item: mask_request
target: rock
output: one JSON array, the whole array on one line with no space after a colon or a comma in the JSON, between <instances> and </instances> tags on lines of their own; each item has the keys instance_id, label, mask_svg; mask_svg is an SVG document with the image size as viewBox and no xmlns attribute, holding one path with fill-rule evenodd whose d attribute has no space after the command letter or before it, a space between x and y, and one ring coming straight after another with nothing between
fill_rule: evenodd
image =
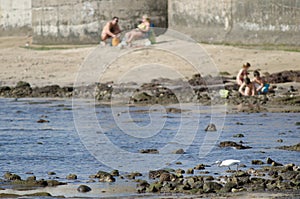
<instances>
[{"instance_id":1,"label":"rock","mask_svg":"<svg viewBox=\"0 0 300 199\"><path fill-rule=\"evenodd\" d=\"M114 176L119 176L120 175L118 170L113 170L112 172L111 170L111 175Z\"/></svg>"},{"instance_id":2,"label":"rock","mask_svg":"<svg viewBox=\"0 0 300 199\"><path fill-rule=\"evenodd\" d=\"M92 190L89 186L84 185L80 185L77 189L78 192L84 193L88 192Z\"/></svg>"},{"instance_id":3,"label":"rock","mask_svg":"<svg viewBox=\"0 0 300 199\"><path fill-rule=\"evenodd\" d=\"M142 149L138 152L140 153L144 153L155 154L159 154L159 151L156 149Z\"/></svg>"},{"instance_id":4,"label":"rock","mask_svg":"<svg viewBox=\"0 0 300 199\"><path fill-rule=\"evenodd\" d=\"M49 123L51 121L43 119L40 119L36 122L39 123Z\"/></svg>"},{"instance_id":5,"label":"rock","mask_svg":"<svg viewBox=\"0 0 300 199\"><path fill-rule=\"evenodd\" d=\"M162 173L169 173L169 171L162 169L160 170L153 170L149 171L149 179L154 179L159 178Z\"/></svg>"},{"instance_id":6,"label":"rock","mask_svg":"<svg viewBox=\"0 0 300 199\"><path fill-rule=\"evenodd\" d=\"M215 124L209 124L205 129L205 131L217 131Z\"/></svg>"},{"instance_id":7,"label":"rock","mask_svg":"<svg viewBox=\"0 0 300 199\"><path fill-rule=\"evenodd\" d=\"M185 154L184 149L179 149L174 151L173 150L172 154L184 154L184 152Z\"/></svg>"},{"instance_id":8,"label":"rock","mask_svg":"<svg viewBox=\"0 0 300 199\"><path fill-rule=\"evenodd\" d=\"M246 177L251 175L244 171L237 171L237 172L233 174L233 176L238 177Z\"/></svg>"},{"instance_id":9,"label":"rock","mask_svg":"<svg viewBox=\"0 0 300 199\"><path fill-rule=\"evenodd\" d=\"M203 191L206 193L215 193L219 191L221 189L222 189L223 186L220 184L216 182L210 181L209 182L205 182L203 186Z\"/></svg>"},{"instance_id":10,"label":"rock","mask_svg":"<svg viewBox=\"0 0 300 199\"><path fill-rule=\"evenodd\" d=\"M294 82L299 81L300 77L300 71L295 71L292 70L288 71L284 71L271 74L265 77L267 82L275 84L275 83L279 83Z\"/></svg>"},{"instance_id":11,"label":"rock","mask_svg":"<svg viewBox=\"0 0 300 199\"><path fill-rule=\"evenodd\" d=\"M272 166L283 166L283 165L277 162L276 162L270 158L268 157L266 161L268 165L269 164L272 164Z\"/></svg>"},{"instance_id":12,"label":"rock","mask_svg":"<svg viewBox=\"0 0 300 199\"><path fill-rule=\"evenodd\" d=\"M240 144L235 143L237 142L229 141L223 141L225 142L220 142L219 146L222 147L235 147L237 149L248 149L253 147L248 146L244 146Z\"/></svg>"},{"instance_id":13,"label":"rock","mask_svg":"<svg viewBox=\"0 0 300 199\"><path fill-rule=\"evenodd\" d=\"M137 185L136 191L139 193L145 193L147 188L151 185L145 180L141 180Z\"/></svg>"},{"instance_id":14,"label":"rock","mask_svg":"<svg viewBox=\"0 0 300 199\"><path fill-rule=\"evenodd\" d=\"M56 175L56 173L54 172L48 172L48 175Z\"/></svg>"},{"instance_id":15,"label":"rock","mask_svg":"<svg viewBox=\"0 0 300 199\"><path fill-rule=\"evenodd\" d=\"M115 178L109 173L104 171L98 171L96 175L93 177L98 178L99 178L99 182L115 182Z\"/></svg>"},{"instance_id":16,"label":"rock","mask_svg":"<svg viewBox=\"0 0 300 199\"><path fill-rule=\"evenodd\" d=\"M236 134L234 135L233 136L233 137L240 138L244 137L244 135L242 134Z\"/></svg>"},{"instance_id":17,"label":"rock","mask_svg":"<svg viewBox=\"0 0 300 199\"><path fill-rule=\"evenodd\" d=\"M214 177L212 176L206 176L205 180L207 181L211 181L214 180Z\"/></svg>"},{"instance_id":18,"label":"rock","mask_svg":"<svg viewBox=\"0 0 300 199\"><path fill-rule=\"evenodd\" d=\"M185 172L186 171L182 169L178 169L174 172L177 174L184 174Z\"/></svg>"},{"instance_id":19,"label":"rock","mask_svg":"<svg viewBox=\"0 0 300 199\"><path fill-rule=\"evenodd\" d=\"M255 165L263 165L265 163L263 161L259 160L252 160L251 163Z\"/></svg>"},{"instance_id":20,"label":"rock","mask_svg":"<svg viewBox=\"0 0 300 199\"><path fill-rule=\"evenodd\" d=\"M285 146L277 147L280 149L294 151L300 151L300 143L298 143L298 144L290 146Z\"/></svg>"},{"instance_id":21,"label":"rock","mask_svg":"<svg viewBox=\"0 0 300 199\"><path fill-rule=\"evenodd\" d=\"M6 172L4 175L4 179L10 180L13 181L17 180L21 180L21 177L19 175L10 173L11 172Z\"/></svg>"},{"instance_id":22,"label":"rock","mask_svg":"<svg viewBox=\"0 0 300 199\"><path fill-rule=\"evenodd\" d=\"M26 181L31 182L35 182L36 180L36 176L29 176L26 180Z\"/></svg>"},{"instance_id":23,"label":"rock","mask_svg":"<svg viewBox=\"0 0 300 199\"><path fill-rule=\"evenodd\" d=\"M237 188L237 184L232 182L227 182L221 190L224 192L231 192L233 188Z\"/></svg>"},{"instance_id":24,"label":"rock","mask_svg":"<svg viewBox=\"0 0 300 199\"><path fill-rule=\"evenodd\" d=\"M176 176L174 174L168 173L162 173L160 176L159 182L160 180L160 182L171 181L175 181L176 180Z\"/></svg>"},{"instance_id":25,"label":"rock","mask_svg":"<svg viewBox=\"0 0 300 199\"><path fill-rule=\"evenodd\" d=\"M180 113L183 111L181 109L170 107L171 108L166 108L166 112L169 113Z\"/></svg>"},{"instance_id":26,"label":"rock","mask_svg":"<svg viewBox=\"0 0 300 199\"><path fill-rule=\"evenodd\" d=\"M187 169L186 174L194 174L194 169L190 168L191 169Z\"/></svg>"},{"instance_id":27,"label":"rock","mask_svg":"<svg viewBox=\"0 0 300 199\"><path fill-rule=\"evenodd\" d=\"M155 182L157 183L150 184L150 186L145 190L148 192L155 192L153 193L158 192L159 192L162 187L162 184L159 182Z\"/></svg>"},{"instance_id":28,"label":"rock","mask_svg":"<svg viewBox=\"0 0 300 199\"><path fill-rule=\"evenodd\" d=\"M75 174L70 174L66 176L66 179L71 180L76 180L77 179L77 175Z\"/></svg>"},{"instance_id":29,"label":"rock","mask_svg":"<svg viewBox=\"0 0 300 199\"><path fill-rule=\"evenodd\" d=\"M66 183L60 182L56 180L47 180L47 186L55 186L64 185L68 183Z\"/></svg>"},{"instance_id":30,"label":"rock","mask_svg":"<svg viewBox=\"0 0 300 199\"><path fill-rule=\"evenodd\" d=\"M205 169L205 165L204 164L200 164L196 166L193 168L196 170L204 170Z\"/></svg>"},{"instance_id":31,"label":"rock","mask_svg":"<svg viewBox=\"0 0 300 199\"><path fill-rule=\"evenodd\" d=\"M133 172L125 176L129 179L135 179L135 177L142 176L142 174L138 172Z\"/></svg>"}]
</instances>

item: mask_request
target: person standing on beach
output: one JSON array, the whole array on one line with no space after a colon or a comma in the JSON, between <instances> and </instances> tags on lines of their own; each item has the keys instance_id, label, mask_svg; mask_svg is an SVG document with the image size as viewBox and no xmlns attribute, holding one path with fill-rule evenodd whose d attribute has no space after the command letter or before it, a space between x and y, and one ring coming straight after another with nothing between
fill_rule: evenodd
<instances>
[{"instance_id":1,"label":"person standing on beach","mask_svg":"<svg viewBox=\"0 0 300 199\"><path fill-rule=\"evenodd\" d=\"M238 74L237 73L236 81L239 86L241 86L243 83L245 79L246 77L247 79L249 72L248 74L248 70L250 67L251 66L250 63L246 62L248 63L243 64L242 70L241 68Z\"/></svg>"},{"instance_id":2,"label":"person standing on beach","mask_svg":"<svg viewBox=\"0 0 300 199\"><path fill-rule=\"evenodd\" d=\"M102 31L101 36L101 42L104 46L106 44L106 40L111 37L112 38L118 38L120 36L121 30L118 24L119 20L119 18L115 16L116 17L113 17L111 21L107 22Z\"/></svg>"}]
</instances>

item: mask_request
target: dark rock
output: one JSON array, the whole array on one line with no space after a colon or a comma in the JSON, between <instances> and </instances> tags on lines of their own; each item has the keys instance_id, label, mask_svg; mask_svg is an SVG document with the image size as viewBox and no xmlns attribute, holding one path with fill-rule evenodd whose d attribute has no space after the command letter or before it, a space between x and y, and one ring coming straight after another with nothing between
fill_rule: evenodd
<instances>
[{"instance_id":1,"label":"dark rock","mask_svg":"<svg viewBox=\"0 0 300 199\"><path fill-rule=\"evenodd\" d=\"M157 154L160 152L156 149L143 149L138 152L142 153L146 153L153 154Z\"/></svg>"},{"instance_id":2,"label":"dark rock","mask_svg":"<svg viewBox=\"0 0 300 199\"><path fill-rule=\"evenodd\" d=\"M300 172L296 171L288 171L281 173L282 178L285 180L291 180L296 178L296 176L300 174Z\"/></svg>"},{"instance_id":3,"label":"dark rock","mask_svg":"<svg viewBox=\"0 0 300 199\"><path fill-rule=\"evenodd\" d=\"M186 174L194 174L194 169L190 168L191 169L187 169Z\"/></svg>"},{"instance_id":4,"label":"dark rock","mask_svg":"<svg viewBox=\"0 0 300 199\"><path fill-rule=\"evenodd\" d=\"M36 180L36 176L30 176L25 180L31 182L35 182Z\"/></svg>"},{"instance_id":5,"label":"dark rock","mask_svg":"<svg viewBox=\"0 0 300 199\"><path fill-rule=\"evenodd\" d=\"M251 163L255 165L263 165L265 163L263 161L259 160L252 160Z\"/></svg>"},{"instance_id":6,"label":"dark rock","mask_svg":"<svg viewBox=\"0 0 300 199\"><path fill-rule=\"evenodd\" d=\"M217 131L215 124L209 124L205 129L205 131Z\"/></svg>"},{"instance_id":7,"label":"dark rock","mask_svg":"<svg viewBox=\"0 0 300 199\"><path fill-rule=\"evenodd\" d=\"M205 169L205 165L204 164L200 164L196 166L193 168L196 170L204 170Z\"/></svg>"},{"instance_id":8,"label":"dark rock","mask_svg":"<svg viewBox=\"0 0 300 199\"><path fill-rule=\"evenodd\" d=\"M277 147L280 149L294 151L300 151L300 143L298 143L298 144L290 146L285 146Z\"/></svg>"},{"instance_id":9,"label":"dark rock","mask_svg":"<svg viewBox=\"0 0 300 199\"><path fill-rule=\"evenodd\" d=\"M166 112L169 113L180 113L183 111L181 109L170 107L172 108L166 108Z\"/></svg>"},{"instance_id":10,"label":"dark rock","mask_svg":"<svg viewBox=\"0 0 300 199\"><path fill-rule=\"evenodd\" d=\"M149 192L155 192L153 193L158 192L161 190L162 186L163 185L159 182L155 182L157 183L150 184L150 185L147 189L146 191Z\"/></svg>"},{"instance_id":11,"label":"dark rock","mask_svg":"<svg viewBox=\"0 0 300 199\"><path fill-rule=\"evenodd\" d=\"M222 189L223 186L220 184L216 182L210 181L209 182L205 182L203 186L203 191L206 193L215 193L219 191L221 189Z\"/></svg>"},{"instance_id":12,"label":"dark rock","mask_svg":"<svg viewBox=\"0 0 300 199\"><path fill-rule=\"evenodd\" d=\"M170 181L175 181L176 180L176 176L174 174L168 173L162 173L159 178L160 183L161 182Z\"/></svg>"},{"instance_id":13,"label":"dark rock","mask_svg":"<svg viewBox=\"0 0 300 199\"><path fill-rule=\"evenodd\" d=\"M145 193L147 188L151 185L145 180L141 180L137 185L136 191L139 193Z\"/></svg>"},{"instance_id":14,"label":"dark rock","mask_svg":"<svg viewBox=\"0 0 300 199\"><path fill-rule=\"evenodd\" d=\"M102 182L115 182L115 178L109 173L104 171L98 171L96 175L92 176L95 178L99 178L99 181Z\"/></svg>"},{"instance_id":15,"label":"dark rock","mask_svg":"<svg viewBox=\"0 0 300 199\"><path fill-rule=\"evenodd\" d=\"M174 172L177 174L184 174L185 172L186 171L182 169L178 169Z\"/></svg>"},{"instance_id":16,"label":"dark rock","mask_svg":"<svg viewBox=\"0 0 300 199\"><path fill-rule=\"evenodd\" d=\"M299 82L300 80L300 71L295 71L291 70L289 71L284 71L276 73L274 73L265 77L266 81L270 83L278 83L295 82Z\"/></svg>"},{"instance_id":17,"label":"dark rock","mask_svg":"<svg viewBox=\"0 0 300 199\"><path fill-rule=\"evenodd\" d=\"M234 135L233 136L233 137L240 138L244 137L244 135L242 134L236 134Z\"/></svg>"},{"instance_id":18,"label":"dark rock","mask_svg":"<svg viewBox=\"0 0 300 199\"><path fill-rule=\"evenodd\" d=\"M173 150L172 154L184 154L184 152L185 154L184 149L179 149L174 151Z\"/></svg>"},{"instance_id":19,"label":"dark rock","mask_svg":"<svg viewBox=\"0 0 300 199\"><path fill-rule=\"evenodd\" d=\"M283 166L283 165L277 162L276 162L270 158L268 157L266 161L268 165L269 164L272 164L272 166Z\"/></svg>"},{"instance_id":20,"label":"dark rock","mask_svg":"<svg viewBox=\"0 0 300 199\"><path fill-rule=\"evenodd\" d=\"M278 176L278 172L273 170L270 170L268 173L268 175L274 178L277 178Z\"/></svg>"},{"instance_id":21,"label":"dark rock","mask_svg":"<svg viewBox=\"0 0 300 199\"><path fill-rule=\"evenodd\" d=\"M77 189L78 192L82 192L83 193L88 192L92 190L89 186L84 185L80 185Z\"/></svg>"},{"instance_id":22,"label":"dark rock","mask_svg":"<svg viewBox=\"0 0 300 199\"><path fill-rule=\"evenodd\" d=\"M112 172L111 170L111 175L114 176L119 176L120 175L118 170L113 170Z\"/></svg>"},{"instance_id":23,"label":"dark rock","mask_svg":"<svg viewBox=\"0 0 300 199\"><path fill-rule=\"evenodd\" d=\"M4 179L10 180L13 181L17 180L21 180L21 177L19 175L8 172L7 171L4 175Z\"/></svg>"},{"instance_id":24,"label":"dark rock","mask_svg":"<svg viewBox=\"0 0 300 199\"><path fill-rule=\"evenodd\" d=\"M56 175L56 173L54 172L48 172L48 175Z\"/></svg>"},{"instance_id":25,"label":"dark rock","mask_svg":"<svg viewBox=\"0 0 300 199\"><path fill-rule=\"evenodd\" d=\"M133 172L125 176L129 179L135 179L137 177L142 176L142 174L138 172Z\"/></svg>"},{"instance_id":26,"label":"dark rock","mask_svg":"<svg viewBox=\"0 0 300 199\"><path fill-rule=\"evenodd\" d=\"M55 186L64 185L68 183L66 183L60 182L56 180L47 180L47 186Z\"/></svg>"},{"instance_id":27,"label":"dark rock","mask_svg":"<svg viewBox=\"0 0 300 199\"><path fill-rule=\"evenodd\" d=\"M221 190L224 192L231 192L233 188L237 188L237 184L232 182L227 182Z\"/></svg>"},{"instance_id":28,"label":"dark rock","mask_svg":"<svg viewBox=\"0 0 300 199\"><path fill-rule=\"evenodd\" d=\"M251 175L244 171L237 171L237 172L233 174L233 176L238 177L246 177Z\"/></svg>"},{"instance_id":29,"label":"dark rock","mask_svg":"<svg viewBox=\"0 0 300 199\"><path fill-rule=\"evenodd\" d=\"M40 119L36 122L39 123L49 123L51 121L43 119Z\"/></svg>"},{"instance_id":30,"label":"dark rock","mask_svg":"<svg viewBox=\"0 0 300 199\"><path fill-rule=\"evenodd\" d=\"M77 175L75 174L70 174L66 176L66 179L71 180L76 180L77 179Z\"/></svg>"},{"instance_id":31,"label":"dark rock","mask_svg":"<svg viewBox=\"0 0 300 199\"><path fill-rule=\"evenodd\" d=\"M206 176L205 179L206 181L210 181L214 180L214 177L212 176Z\"/></svg>"},{"instance_id":32,"label":"dark rock","mask_svg":"<svg viewBox=\"0 0 300 199\"><path fill-rule=\"evenodd\" d=\"M235 147L237 149L248 149L253 147L246 146L240 145L242 144L237 144L236 142L230 141L223 141L225 142L220 142L219 146L222 147Z\"/></svg>"},{"instance_id":33,"label":"dark rock","mask_svg":"<svg viewBox=\"0 0 300 199\"><path fill-rule=\"evenodd\" d=\"M162 169L160 170L155 170L149 171L149 179L154 179L159 178L162 173L169 173L169 171Z\"/></svg>"}]
</instances>

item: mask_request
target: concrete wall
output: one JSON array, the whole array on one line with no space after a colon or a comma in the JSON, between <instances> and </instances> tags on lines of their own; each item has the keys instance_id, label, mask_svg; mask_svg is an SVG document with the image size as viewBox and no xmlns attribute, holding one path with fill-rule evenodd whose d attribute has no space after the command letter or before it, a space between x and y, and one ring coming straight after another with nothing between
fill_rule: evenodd
<instances>
[{"instance_id":1,"label":"concrete wall","mask_svg":"<svg viewBox=\"0 0 300 199\"><path fill-rule=\"evenodd\" d=\"M217 0L213 1L209 0L169 0L169 28L182 31L190 35L196 40L204 42L209 42L259 44L257 43L275 44L300 45L300 0Z\"/></svg>"},{"instance_id":2,"label":"concrete wall","mask_svg":"<svg viewBox=\"0 0 300 199\"><path fill-rule=\"evenodd\" d=\"M118 16L120 18L119 22L121 29L126 30L134 28L143 14L147 14L151 17L153 22L156 26L163 27L167 27L167 0L84 0L32 0L32 16L33 38L34 43L92 43L99 42L101 31L106 22L114 16Z\"/></svg>"},{"instance_id":3,"label":"concrete wall","mask_svg":"<svg viewBox=\"0 0 300 199\"><path fill-rule=\"evenodd\" d=\"M31 30L32 15L31 12L31 0L0 0L0 36L15 35L19 35L30 34Z\"/></svg>"}]
</instances>

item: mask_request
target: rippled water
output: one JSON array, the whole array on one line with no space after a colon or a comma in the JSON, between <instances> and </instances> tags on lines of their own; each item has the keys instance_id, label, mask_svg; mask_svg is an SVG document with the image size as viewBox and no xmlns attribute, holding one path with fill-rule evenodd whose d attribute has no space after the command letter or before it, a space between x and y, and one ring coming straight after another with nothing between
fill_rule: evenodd
<instances>
[{"instance_id":1,"label":"rippled water","mask_svg":"<svg viewBox=\"0 0 300 199\"><path fill-rule=\"evenodd\" d=\"M160 167L183 168L192 168L200 163L211 164L217 160L232 158L241 160L248 168L257 166L251 164L251 160L256 159L264 161L269 157L283 164L291 163L300 164L299 153L295 152L276 149L278 146L298 144L300 139L299 128L295 123L299 121L299 115L295 113L242 113L225 115L223 110L212 116L211 107L203 107L190 104L181 106L182 112L178 113L166 112L165 107L160 106L144 107L135 107L115 106L112 110L110 106L98 105L94 107L92 103L83 101L74 103L70 100L28 99L0 99L1 110L0 115L0 176L9 171L17 174L25 178L33 174L39 178L47 178L48 171L53 171L63 181L68 174L73 173L78 175L79 180L84 181L88 180L88 176L100 170L110 171L115 168L124 171L142 171ZM253 147L242 151L231 148L220 148L217 144L222 141L233 141L238 142L242 141L244 145ZM212 119L218 123L217 128L223 128L223 132L205 132L204 129ZM205 168L209 172L223 174L227 168L219 168L215 166ZM160 154L139 154L140 149L159 149ZM181 148L185 149L185 155L173 155L172 151ZM237 138L232 136L240 133L245 137ZM49 121L45 123L37 123L41 119ZM206 155L201 154L199 150L210 153ZM280 138L284 142L277 142ZM175 163L182 162L181 166Z\"/></svg>"}]
</instances>

